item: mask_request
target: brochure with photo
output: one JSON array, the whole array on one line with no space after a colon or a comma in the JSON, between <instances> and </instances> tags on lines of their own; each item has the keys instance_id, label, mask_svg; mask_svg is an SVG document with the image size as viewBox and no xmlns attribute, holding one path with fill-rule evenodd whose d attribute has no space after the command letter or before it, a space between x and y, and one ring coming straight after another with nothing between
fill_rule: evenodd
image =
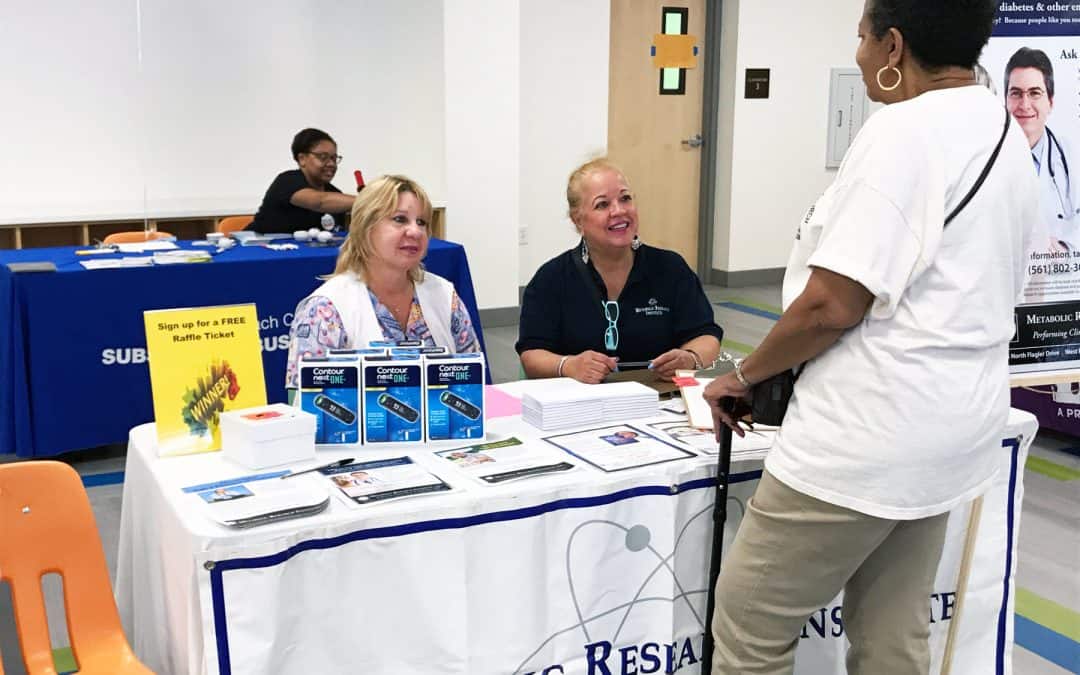
<instances>
[{"instance_id":1,"label":"brochure with photo","mask_svg":"<svg viewBox=\"0 0 1080 675\"><path fill-rule=\"evenodd\" d=\"M696 457L695 454L655 435L629 425L616 425L578 432L545 437L545 441L606 472L611 472Z\"/></svg>"},{"instance_id":2,"label":"brochure with photo","mask_svg":"<svg viewBox=\"0 0 1080 675\"><path fill-rule=\"evenodd\" d=\"M393 458L354 463L321 471L343 495L355 504L365 504L412 496L450 491L453 487L406 456Z\"/></svg>"},{"instance_id":3,"label":"brochure with photo","mask_svg":"<svg viewBox=\"0 0 1080 675\"><path fill-rule=\"evenodd\" d=\"M719 450L714 431L698 429L687 421L678 421L649 423L647 426L675 441L691 448L700 453L712 455L717 455ZM776 427L764 427L756 424L754 430L748 430L744 437L732 436L732 454L734 459L750 459L752 455L762 455L770 448L775 437Z\"/></svg>"},{"instance_id":4,"label":"brochure with photo","mask_svg":"<svg viewBox=\"0 0 1080 675\"><path fill-rule=\"evenodd\" d=\"M203 502L206 514L213 520L225 526L236 528L246 528L321 513L329 504L329 495L326 486L317 481L289 480L279 480L289 471L276 471L267 473L242 476L210 483L184 487L181 491Z\"/></svg>"},{"instance_id":5,"label":"brochure with photo","mask_svg":"<svg viewBox=\"0 0 1080 675\"><path fill-rule=\"evenodd\" d=\"M524 442L515 437L502 440L436 452L435 454L452 463L469 476L488 484L496 484L508 481L574 470L576 465L565 461L547 448Z\"/></svg>"}]
</instances>

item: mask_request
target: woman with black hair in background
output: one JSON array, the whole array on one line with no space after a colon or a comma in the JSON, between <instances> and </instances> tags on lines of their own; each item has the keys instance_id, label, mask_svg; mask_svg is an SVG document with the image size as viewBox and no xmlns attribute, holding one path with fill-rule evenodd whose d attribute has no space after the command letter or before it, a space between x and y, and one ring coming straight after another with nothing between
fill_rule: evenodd
<instances>
[{"instance_id":1,"label":"woman with black hair in background","mask_svg":"<svg viewBox=\"0 0 1080 675\"><path fill-rule=\"evenodd\" d=\"M261 205L253 220L245 229L261 233L287 233L321 227L323 216L328 215L334 219L335 228L344 228L348 222L347 215L352 208L355 196L344 194L331 183L342 158L338 153L336 142L323 130L308 128L296 133L290 149L299 168L280 173L268 188Z\"/></svg>"}]
</instances>

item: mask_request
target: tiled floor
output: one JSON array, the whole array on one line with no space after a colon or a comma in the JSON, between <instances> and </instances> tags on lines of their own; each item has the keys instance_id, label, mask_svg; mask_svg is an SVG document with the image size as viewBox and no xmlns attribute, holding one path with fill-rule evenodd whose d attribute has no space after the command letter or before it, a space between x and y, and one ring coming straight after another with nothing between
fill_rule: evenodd
<instances>
[{"instance_id":1,"label":"tiled floor","mask_svg":"<svg viewBox=\"0 0 1080 675\"><path fill-rule=\"evenodd\" d=\"M1026 491L1021 519L1017 596L1018 628L1013 672L1017 675L1054 675L1080 672L1080 663L1073 660L1080 652L1080 531L1080 457L1061 450L1080 445L1078 440L1044 433L1037 436L1025 474ZM715 305L717 321L726 329L725 350L743 354L760 341L773 324L779 303L779 287L770 286L733 289L707 287L706 292ZM88 488L111 571L115 572L122 485L113 484ZM517 380L521 373L513 345L517 335L517 326L484 329L493 381L498 382ZM0 650L4 671L10 675L24 672L17 656L18 650L7 589L0 584ZM66 458L85 476L107 474L123 471L124 446L115 446ZM62 604L56 584L46 584L51 616ZM61 621L57 621L56 644L66 644ZM1043 656L1048 656L1070 666L1056 665ZM1025 630L1025 619L1034 626ZM14 458L0 455L0 462Z\"/></svg>"}]
</instances>

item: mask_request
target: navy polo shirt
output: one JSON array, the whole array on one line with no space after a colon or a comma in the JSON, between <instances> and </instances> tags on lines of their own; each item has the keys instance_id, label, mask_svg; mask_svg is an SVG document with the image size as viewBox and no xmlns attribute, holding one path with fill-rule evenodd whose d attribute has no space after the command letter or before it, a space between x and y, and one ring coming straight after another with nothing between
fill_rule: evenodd
<instances>
[{"instance_id":1,"label":"navy polo shirt","mask_svg":"<svg viewBox=\"0 0 1080 675\"><path fill-rule=\"evenodd\" d=\"M617 357L623 361L648 361L701 335L712 335L722 340L723 331L714 321L712 308L697 276L678 253L643 245L635 253L634 261L625 286L619 297L618 345L615 351L605 350L604 335L608 324L600 299L607 300L607 292L601 277L590 261L585 267L596 292L591 291L571 255L580 255L580 248L576 247L545 263L536 273L524 291L519 328L519 338L515 346L518 353L533 349L543 349L560 355L572 355L591 350Z\"/></svg>"}]
</instances>

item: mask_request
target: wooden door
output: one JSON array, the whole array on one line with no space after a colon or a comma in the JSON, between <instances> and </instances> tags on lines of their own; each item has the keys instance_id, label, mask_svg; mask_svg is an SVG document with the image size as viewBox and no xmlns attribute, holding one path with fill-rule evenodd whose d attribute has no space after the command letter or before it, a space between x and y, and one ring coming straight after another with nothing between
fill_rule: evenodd
<instances>
[{"instance_id":1,"label":"wooden door","mask_svg":"<svg viewBox=\"0 0 1080 675\"><path fill-rule=\"evenodd\" d=\"M634 192L639 212L640 236L647 244L678 251L693 269L697 269L701 146L685 142L703 133L702 123L705 17L705 0L611 0L608 156L624 170ZM672 33L680 9L685 10L685 33L696 37L696 67L683 69L681 94L661 93L661 72L654 64L651 51L656 33ZM664 88L670 92L675 78L669 70Z\"/></svg>"}]
</instances>

